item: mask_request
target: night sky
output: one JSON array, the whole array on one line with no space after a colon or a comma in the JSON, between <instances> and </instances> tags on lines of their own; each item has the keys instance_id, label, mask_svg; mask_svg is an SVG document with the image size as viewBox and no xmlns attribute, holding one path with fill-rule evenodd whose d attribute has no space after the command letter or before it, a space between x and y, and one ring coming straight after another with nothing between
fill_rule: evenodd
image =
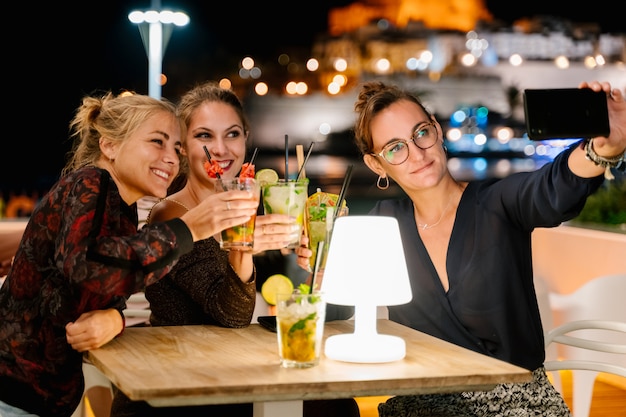
<instances>
[{"instance_id":1,"label":"night sky","mask_svg":"<svg viewBox=\"0 0 626 417\"><path fill-rule=\"evenodd\" d=\"M148 9L150 1L122 1L109 0L98 2L48 2L41 5L23 1L4 7L2 33L4 106L6 114L3 119L2 152L4 162L0 170L0 191L38 188L45 191L54 181L64 163L64 155L69 149L68 124L83 95L99 90L119 91L125 88L147 94L147 59L137 27L127 20L128 12L135 8ZM162 8L181 9L191 16L191 25L181 29L175 29L164 56L163 71L187 82L178 87L185 89L202 80L209 79L211 71L244 54L255 56L276 56L282 47L309 47L317 34L326 32L328 9L346 6L354 1L312 1L310 5L289 1L262 2L212 1L162 1ZM626 32L626 23L618 21L619 12L611 0L596 0L583 7L574 8L571 2L537 1L503 2L494 0L485 2L492 15L509 23L519 18L539 15L568 16L574 21L599 23L604 32ZM173 93L166 84L163 95L174 100ZM297 18L303 11L305 18Z\"/></svg>"}]
</instances>

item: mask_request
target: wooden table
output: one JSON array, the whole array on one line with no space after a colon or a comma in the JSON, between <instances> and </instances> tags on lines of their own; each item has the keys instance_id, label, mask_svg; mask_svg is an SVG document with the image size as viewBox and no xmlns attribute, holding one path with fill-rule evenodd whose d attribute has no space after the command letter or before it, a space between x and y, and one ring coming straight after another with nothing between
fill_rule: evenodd
<instances>
[{"instance_id":1,"label":"wooden table","mask_svg":"<svg viewBox=\"0 0 626 417\"><path fill-rule=\"evenodd\" d=\"M116 386L133 400L144 400L155 406L176 406L208 404L254 402L254 417L302 416L302 400L317 399L348 398L358 396L398 395L483 390L489 390L499 383L531 381L531 373L527 370L462 348L385 319L378 319L378 333L400 335L406 342L408 355L401 361L378 364L363 364L334 361L323 356L319 365L308 369L284 369L279 364L276 335L255 324L243 329L233 329L210 326L183 326L127 328L122 335L101 348L89 352L88 357ZM325 336L353 332L353 320L325 323Z\"/></svg>"}]
</instances>

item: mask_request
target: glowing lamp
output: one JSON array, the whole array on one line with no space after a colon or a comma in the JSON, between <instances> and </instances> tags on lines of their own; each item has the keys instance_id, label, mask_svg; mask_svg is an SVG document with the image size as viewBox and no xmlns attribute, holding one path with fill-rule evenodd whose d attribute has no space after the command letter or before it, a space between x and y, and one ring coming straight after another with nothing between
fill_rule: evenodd
<instances>
[{"instance_id":1,"label":"glowing lamp","mask_svg":"<svg viewBox=\"0 0 626 417\"><path fill-rule=\"evenodd\" d=\"M395 218L382 216L350 216L337 217L334 227L321 287L328 303L355 306L354 325L354 333L329 336L325 344L325 354L328 358L341 361L365 363L379 363L396 361L404 358L406 354L406 346L404 340L396 336L377 333L377 306L384 306L406 304L412 299L412 295L398 222Z\"/></svg>"}]
</instances>

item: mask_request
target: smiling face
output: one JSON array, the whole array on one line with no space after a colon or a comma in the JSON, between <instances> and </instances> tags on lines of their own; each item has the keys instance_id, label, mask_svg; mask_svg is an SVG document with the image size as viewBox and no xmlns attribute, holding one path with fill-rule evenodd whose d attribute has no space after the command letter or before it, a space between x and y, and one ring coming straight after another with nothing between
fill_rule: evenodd
<instances>
[{"instance_id":1,"label":"smiling face","mask_svg":"<svg viewBox=\"0 0 626 417\"><path fill-rule=\"evenodd\" d=\"M222 178L233 178L238 176L246 155L246 143L247 135L244 129L244 125L239 115L231 105L217 101L203 102L192 114L188 126L186 145L186 151L190 166L189 181L208 183L209 178L204 167L207 158L203 147L206 146L213 162L217 162L223 171Z\"/></svg>"},{"instance_id":2,"label":"smiling face","mask_svg":"<svg viewBox=\"0 0 626 417\"><path fill-rule=\"evenodd\" d=\"M409 153L408 158L403 162L397 165L392 165L380 156L370 155L364 155L364 162L377 174L385 177L385 173L406 191L431 187L440 182L447 172L447 159L442 146L441 126L435 122L437 143L427 149L420 149L412 142L408 143ZM373 142L373 151L376 155L388 144L398 139L405 140L410 140L415 131L416 127L432 121L422 108L416 104L407 100L400 100L392 104L372 118L370 126Z\"/></svg>"},{"instance_id":3,"label":"smiling face","mask_svg":"<svg viewBox=\"0 0 626 417\"><path fill-rule=\"evenodd\" d=\"M121 196L127 204L132 204L142 197L151 196L162 198L166 196L168 187L178 173L180 162L179 155L182 146L180 124L178 120L172 113L164 112L159 112L147 119L129 138L122 142L113 143L103 138L101 145L104 155L113 161L105 161L106 167L110 172L120 191Z\"/></svg>"}]
</instances>

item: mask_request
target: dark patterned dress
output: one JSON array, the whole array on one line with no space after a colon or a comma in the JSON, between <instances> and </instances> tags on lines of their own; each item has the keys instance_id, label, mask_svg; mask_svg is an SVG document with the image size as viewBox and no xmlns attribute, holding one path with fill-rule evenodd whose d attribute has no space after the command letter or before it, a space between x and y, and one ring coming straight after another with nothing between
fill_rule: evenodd
<instances>
[{"instance_id":1,"label":"dark patterned dress","mask_svg":"<svg viewBox=\"0 0 626 417\"><path fill-rule=\"evenodd\" d=\"M413 299L409 304L389 307L389 319L463 347L534 371L534 382L526 384L504 384L489 392L401 397L396 397L379 406L380 417L406 416L569 416L568 408L545 376L543 365L545 358L543 330L533 280L531 241L532 231L538 227L553 227L573 218L582 210L587 197L601 186L605 177L581 178L573 174L568 166L569 149L557 156L554 161L533 172L514 174L506 178L469 182L460 201L448 248L447 265L449 288L446 292L417 230L412 203L409 199L381 201L372 209L371 214L392 216L398 219L410 277Z\"/></svg>"},{"instance_id":2,"label":"dark patterned dress","mask_svg":"<svg viewBox=\"0 0 626 417\"><path fill-rule=\"evenodd\" d=\"M172 272L157 283L146 288L145 294L151 309L150 323L157 326L176 325L210 324L234 328L241 328L249 325L254 311L256 298L256 283L254 276L246 283L242 282L229 263L228 252L221 249L218 242L213 238L195 242L193 251L182 256Z\"/></svg>"},{"instance_id":3,"label":"dark patterned dress","mask_svg":"<svg viewBox=\"0 0 626 417\"><path fill-rule=\"evenodd\" d=\"M84 386L82 371L83 354L74 350L66 341L65 324L76 320L83 313L99 309L116 308L121 312L128 296L156 282L169 272L179 256L192 250L192 236L186 225L179 219L151 225L137 232L137 211L135 205L129 206L123 201L115 184L107 171L93 167L86 167L65 176L45 195L30 217L12 267L0 292L0 401L42 416L70 416L82 398Z\"/></svg>"}]
</instances>

